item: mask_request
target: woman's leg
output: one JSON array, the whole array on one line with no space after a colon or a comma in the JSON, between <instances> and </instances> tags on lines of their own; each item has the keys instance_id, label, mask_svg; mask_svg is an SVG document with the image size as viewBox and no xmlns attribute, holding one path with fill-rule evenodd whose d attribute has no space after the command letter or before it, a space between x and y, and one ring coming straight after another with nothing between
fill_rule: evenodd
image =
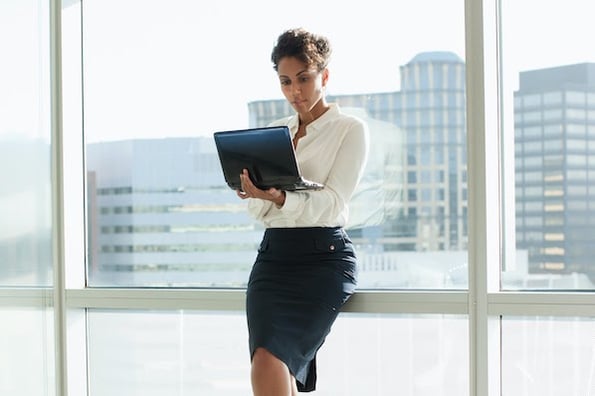
<instances>
[{"instance_id":1,"label":"woman's leg","mask_svg":"<svg viewBox=\"0 0 595 396\"><path fill-rule=\"evenodd\" d=\"M297 396L297 388L293 377L284 362L279 359L264 348L257 348L254 353L252 358L251 377L253 392L255 396Z\"/></svg>"}]
</instances>

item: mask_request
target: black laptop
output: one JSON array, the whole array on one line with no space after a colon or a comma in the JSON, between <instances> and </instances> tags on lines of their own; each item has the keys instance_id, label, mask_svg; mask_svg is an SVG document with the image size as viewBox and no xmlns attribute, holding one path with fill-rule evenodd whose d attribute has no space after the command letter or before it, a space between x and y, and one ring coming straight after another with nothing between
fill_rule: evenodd
<instances>
[{"instance_id":1,"label":"black laptop","mask_svg":"<svg viewBox=\"0 0 595 396\"><path fill-rule=\"evenodd\" d=\"M254 184L261 189L275 188L288 191L322 189L324 184L306 180L301 176L295 154L288 126L276 126L216 132L213 134L224 176L229 187L235 190L241 189L240 178L243 169L247 169Z\"/></svg>"}]
</instances>

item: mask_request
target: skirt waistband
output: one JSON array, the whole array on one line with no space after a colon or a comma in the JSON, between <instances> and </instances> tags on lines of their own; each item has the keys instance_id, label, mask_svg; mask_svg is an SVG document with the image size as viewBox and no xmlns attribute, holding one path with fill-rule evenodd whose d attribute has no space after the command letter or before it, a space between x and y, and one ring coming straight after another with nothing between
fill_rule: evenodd
<instances>
[{"instance_id":1,"label":"skirt waistband","mask_svg":"<svg viewBox=\"0 0 595 396\"><path fill-rule=\"evenodd\" d=\"M261 243L259 247L259 253L270 252L280 252L280 254L286 254L290 252L293 254L308 254L308 252L336 252L343 251L347 245L351 246L351 242L345 230L341 227L305 227L303 228L272 228L266 229Z\"/></svg>"},{"instance_id":2,"label":"skirt waistband","mask_svg":"<svg viewBox=\"0 0 595 396\"><path fill-rule=\"evenodd\" d=\"M343 228L343 227L338 226L336 227L309 227L287 228L266 228L264 235L264 239L272 239L281 241L284 240L296 240L303 239L336 237L341 238L347 237L347 235Z\"/></svg>"}]
</instances>

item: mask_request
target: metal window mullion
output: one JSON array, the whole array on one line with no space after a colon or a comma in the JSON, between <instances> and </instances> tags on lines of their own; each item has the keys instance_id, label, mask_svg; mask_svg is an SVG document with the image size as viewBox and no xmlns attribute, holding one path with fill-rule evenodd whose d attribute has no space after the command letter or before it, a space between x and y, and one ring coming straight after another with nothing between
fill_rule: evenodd
<instances>
[{"instance_id":1,"label":"metal window mullion","mask_svg":"<svg viewBox=\"0 0 595 396\"><path fill-rule=\"evenodd\" d=\"M112 288L67 289L67 308L78 309L82 308L101 309L148 310L152 309L169 310L176 310L180 309L214 311L243 311L245 304L245 290L239 289L172 289L122 288L118 289ZM356 293L345 306L342 312L357 313L403 314L432 314L463 315L467 314L467 293L463 291L454 292L436 291L419 292L399 291L381 291L363 290Z\"/></svg>"},{"instance_id":2,"label":"metal window mullion","mask_svg":"<svg viewBox=\"0 0 595 396\"><path fill-rule=\"evenodd\" d=\"M50 45L50 92L51 114L51 179L52 201L52 236L53 270L53 304L54 316L55 384L56 396L67 396L66 331L65 278L64 269L64 227L63 204L63 131L62 108L62 86L61 19L62 5L60 0L51 0L49 11Z\"/></svg>"},{"instance_id":3,"label":"metal window mullion","mask_svg":"<svg viewBox=\"0 0 595 396\"><path fill-rule=\"evenodd\" d=\"M486 119L486 51L484 39L484 7L488 1L480 0L465 0L466 85L468 184L468 228L469 242L468 246L469 280L469 392L470 396L490 395L490 375L488 341L490 329L489 324L487 295L488 291L488 252L490 248L488 238L490 224L488 220L488 183L492 182L486 176L488 168L487 160Z\"/></svg>"},{"instance_id":4,"label":"metal window mullion","mask_svg":"<svg viewBox=\"0 0 595 396\"><path fill-rule=\"evenodd\" d=\"M245 290L190 289L102 288L66 289L66 309L100 308L105 309L182 309L224 311L243 310ZM591 291L516 291L488 293L488 316L523 316L574 317L595 318L595 293ZM343 311L357 313L420 313L467 314L467 292L386 290L378 291L366 290L357 292L348 303ZM40 307L48 298L53 299L52 290L43 288L13 288L5 287L0 289L0 307Z\"/></svg>"},{"instance_id":5,"label":"metal window mullion","mask_svg":"<svg viewBox=\"0 0 595 396\"><path fill-rule=\"evenodd\" d=\"M595 317L595 293L578 291L574 292L570 291L529 291L507 292L495 293L488 295L489 307L489 314L492 316L533 316L556 317L580 317L591 318Z\"/></svg>"}]
</instances>

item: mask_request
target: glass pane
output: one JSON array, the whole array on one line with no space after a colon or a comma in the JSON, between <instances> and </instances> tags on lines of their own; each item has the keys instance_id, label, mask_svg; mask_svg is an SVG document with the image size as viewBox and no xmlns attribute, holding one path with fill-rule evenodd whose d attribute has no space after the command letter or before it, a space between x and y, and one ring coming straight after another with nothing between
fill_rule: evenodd
<instances>
[{"instance_id":1,"label":"glass pane","mask_svg":"<svg viewBox=\"0 0 595 396\"><path fill-rule=\"evenodd\" d=\"M63 6L61 17L62 43L62 82L63 162L67 165L63 167L64 235L64 255L66 284L67 288L76 287L82 287L85 283L85 242L86 232L85 227L84 182L82 102L81 39L81 9L82 5L80 0L61 1Z\"/></svg>"},{"instance_id":2,"label":"glass pane","mask_svg":"<svg viewBox=\"0 0 595 396\"><path fill-rule=\"evenodd\" d=\"M307 0L290 12L270 0L199 2L178 0L167 2L87 0L84 5L83 52L88 214L88 273L90 286L187 286L244 287L263 229L247 215L244 203L225 185L211 135L214 131L262 126L293 112L281 93L269 56L277 36L298 21L313 31L327 35L334 46L328 101L338 103L344 111L365 118L370 128L371 153L362 183L353 200L348 230L358 249L360 261L360 288L393 288L466 289L467 285L467 213L464 34L464 0L427 0L412 2L396 14L393 3L377 0L365 5L371 14L362 19L362 3L341 3L341 18L329 18L338 12L334 3ZM256 10L267 10L267 16L245 18Z\"/></svg>"},{"instance_id":3,"label":"glass pane","mask_svg":"<svg viewBox=\"0 0 595 396\"><path fill-rule=\"evenodd\" d=\"M328 396L342 395L349 396L374 395L461 396L469 395L468 322L467 317L447 315L385 315L341 314L335 324L331 334L320 351L318 362L320 377L317 394Z\"/></svg>"},{"instance_id":4,"label":"glass pane","mask_svg":"<svg viewBox=\"0 0 595 396\"><path fill-rule=\"evenodd\" d=\"M89 360L90 390L92 394L116 396L121 395L205 394L211 396L250 395L250 369L246 327L244 314L234 313L115 311L89 310ZM449 316L402 316L341 314L318 355L318 378L316 395L326 396L338 395L347 396L402 394L458 396L468 395L468 323L466 318Z\"/></svg>"},{"instance_id":5,"label":"glass pane","mask_svg":"<svg viewBox=\"0 0 595 396\"><path fill-rule=\"evenodd\" d=\"M593 334L595 334L595 321L591 318L559 318L543 317L533 318L505 317L502 321L502 394L551 396L562 395L587 395L593 392L595 381L595 354Z\"/></svg>"},{"instance_id":6,"label":"glass pane","mask_svg":"<svg viewBox=\"0 0 595 396\"><path fill-rule=\"evenodd\" d=\"M1 1L0 6L0 50L2 54L0 84L0 181L0 286L45 286L51 284L52 275L51 268L51 212L50 157L49 80L49 60L48 56L49 44L48 16L46 6L38 1Z\"/></svg>"},{"instance_id":7,"label":"glass pane","mask_svg":"<svg viewBox=\"0 0 595 396\"><path fill-rule=\"evenodd\" d=\"M503 267L502 286L506 289L546 289L581 290L594 289L595 271L595 206L595 190L592 186L595 179L595 59L590 38L595 34L588 2L577 0L552 2L528 1L502 1L503 94L504 138L505 164L510 170L505 171L507 191L515 191L506 210L509 225L506 230L509 246L517 246ZM551 29L555 20L556 29Z\"/></svg>"},{"instance_id":8,"label":"glass pane","mask_svg":"<svg viewBox=\"0 0 595 396\"><path fill-rule=\"evenodd\" d=\"M216 396L250 394L250 367L245 314L211 312L207 313L179 311L175 312L147 312L90 310L88 315L89 365L89 383L91 394L116 396L138 394L159 396L168 394L202 394Z\"/></svg>"},{"instance_id":9,"label":"glass pane","mask_svg":"<svg viewBox=\"0 0 595 396\"><path fill-rule=\"evenodd\" d=\"M2 324L0 326L0 385L0 395L28 395L51 396L55 394L54 374L54 360L53 310L41 308L12 308L0 307L0 316Z\"/></svg>"}]
</instances>

